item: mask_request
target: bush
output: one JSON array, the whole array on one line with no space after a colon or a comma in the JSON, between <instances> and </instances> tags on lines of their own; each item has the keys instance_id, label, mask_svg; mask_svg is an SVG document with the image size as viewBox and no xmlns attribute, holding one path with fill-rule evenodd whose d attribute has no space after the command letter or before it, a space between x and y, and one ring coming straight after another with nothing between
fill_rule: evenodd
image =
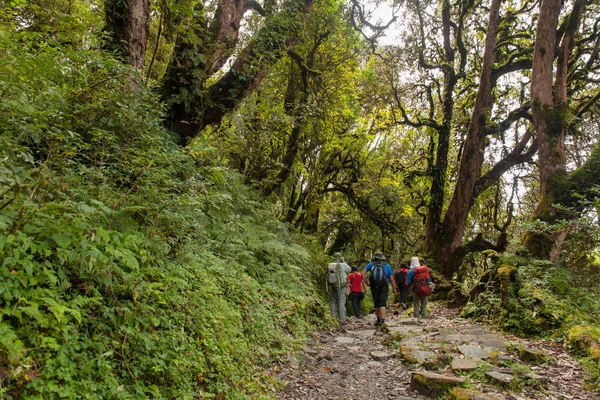
<instances>
[{"instance_id":1,"label":"bush","mask_svg":"<svg viewBox=\"0 0 600 400\"><path fill-rule=\"evenodd\" d=\"M277 219L275 211L242 185L238 177L215 164L208 148L180 149L162 126L160 102L144 88L133 90L128 79L132 71L92 50L72 52L55 44L29 51L4 31L0 36L3 62L0 66L0 129L0 341L0 394L5 398L202 398L224 393L228 399L267 397L276 381L265 372L267 365L300 344L312 325L322 320L323 309L312 279L313 256L294 242L299 240Z\"/></svg>"}]
</instances>

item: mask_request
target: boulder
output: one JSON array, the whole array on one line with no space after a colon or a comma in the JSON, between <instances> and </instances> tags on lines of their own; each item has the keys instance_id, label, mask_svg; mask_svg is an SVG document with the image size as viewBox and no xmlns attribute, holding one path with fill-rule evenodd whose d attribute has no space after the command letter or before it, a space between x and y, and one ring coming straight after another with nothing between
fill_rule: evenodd
<instances>
[{"instance_id":1,"label":"boulder","mask_svg":"<svg viewBox=\"0 0 600 400\"><path fill-rule=\"evenodd\" d=\"M460 387L464 385L466 379L460 377L444 375L430 372L421 371L419 372L413 372L411 376L411 381L410 385L412 389L426 396L437 398L444 395L456 387Z\"/></svg>"}]
</instances>

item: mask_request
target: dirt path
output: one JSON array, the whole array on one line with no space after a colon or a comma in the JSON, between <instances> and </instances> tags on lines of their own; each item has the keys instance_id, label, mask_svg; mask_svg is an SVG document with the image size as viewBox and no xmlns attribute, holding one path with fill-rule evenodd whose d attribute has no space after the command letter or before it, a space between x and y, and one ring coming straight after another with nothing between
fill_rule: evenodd
<instances>
[{"instance_id":1,"label":"dirt path","mask_svg":"<svg viewBox=\"0 0 600 400\"><path fill-rule=\"evenodd\" d=\"M600 394L587 392L583 389L583 375L579 364L560 347L551 342L526 340L496 333L481 325L457 318L456 312L430 303L433 315L427 319L415 319L402 316L392 305L386 326L382 328L374 327L375 315L371 314L359 320L352 318L340 330L317 332L310 346L298 360L292 359L288 367L279 374L287 383L285 388L277 395L278 399L292 400L301 399L422 399L444 397L455 398L447 394L441 395L445 387L461 386L469 389L461 392L465 399L600 399ZM453 377L448 384L444 375ZM454 394L459 394L459 389L454 389Z\"/></svg>"}]
</instances>

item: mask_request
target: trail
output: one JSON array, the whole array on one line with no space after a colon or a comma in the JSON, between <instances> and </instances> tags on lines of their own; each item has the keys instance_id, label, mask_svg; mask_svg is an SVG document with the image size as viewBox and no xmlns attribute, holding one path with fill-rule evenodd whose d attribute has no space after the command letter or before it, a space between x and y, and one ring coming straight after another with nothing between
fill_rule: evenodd
<instances>
[{"instance_id":1,"label":"trail","mask_svg":"<svg viewBox=\"0 0 600 400\"><path fill-rule=\"evenodd\" d=\"M393 305L389 311L386 327L374 327L375 315L371 314L359 320L353 317L338 330L316 332L310 346L306 348L300 360L292 359L289 365L280 372L279 377L284 379L286 386L276 396L281 400L356 399L420 399L437 398L441 395L434 389L440 382L422 378L430 372L464 379L461 385L469 390L461 393L468 399L600 399L600 394L584 391L584 377L579 363L566 353L564 348L551 341L523 339L508 335L502 335L482 325L458 318L457 312L430 302L431 316L426 319L414 319L401 315ZM414 373L422 377L413 379L426 383L410 385ZM455 398L445 393L445 398Z\"/></svg>"}]
</instances>

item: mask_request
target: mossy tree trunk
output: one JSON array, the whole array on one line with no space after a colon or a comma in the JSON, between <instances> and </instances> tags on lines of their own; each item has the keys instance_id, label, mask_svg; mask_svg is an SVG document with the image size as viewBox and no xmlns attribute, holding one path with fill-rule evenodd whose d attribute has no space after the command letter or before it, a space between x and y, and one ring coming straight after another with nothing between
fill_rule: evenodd
<instances>
[{"instance_id":1,"label":"mossy tree trunk","mask_svg":"<svg viewBox=\"0 0 600 400\"><path fill-rule=\"evenodd\" d=\"M149 0L105 0L105 30L111 37L107 44L108 49L115 52L118 57L124 62L129 64L139 71L143 70L149 35L149 28L150 6Z\"/></svg>"},{"instance_id":2,"label":"mossy tree trunk","mask_svg":"<svg viewBox=\"0 0 600 400\"><path fill-rule=\"evenodd\" d=\"M537 25L532 71L531 90L531 107L538 149L540 200L530 219L552 222L563 218L554 206L564 188L560 183L565 181L566 176L565 141L567 131L569 58L575 43L574 37L577 32L581 16L585 8L585 0L576 0L572 11L568 18L561 45L557 48L557 29L562 4L560 0L542 0L540 7L540 14ZM524 243L533 257L554 259L567 232L563 230L552 234L533 232L527 232L524 237ZM556 74L553 73L555 56L557 54Z\"/></svg>"},{"instance_id":3,"label":"mossy tree trunk","mask_svg":"<svg viewBox=\"0 0 600 400\"><path fill-rule=\"evenodd\" d=\"M491 5L482 68L477 95L471 121L462 154L458 179L452 200L446 213L433 247L436 260L444 275L449 277L457 270L460 263L453 256L461 244L469 212L473 203L473 196L475 185L480 177L483 160L484 142L486 131L486 123L492 104L492 78L499 22L499 16L500 0L493 0Z\"/></svg>"}]
</instances>

